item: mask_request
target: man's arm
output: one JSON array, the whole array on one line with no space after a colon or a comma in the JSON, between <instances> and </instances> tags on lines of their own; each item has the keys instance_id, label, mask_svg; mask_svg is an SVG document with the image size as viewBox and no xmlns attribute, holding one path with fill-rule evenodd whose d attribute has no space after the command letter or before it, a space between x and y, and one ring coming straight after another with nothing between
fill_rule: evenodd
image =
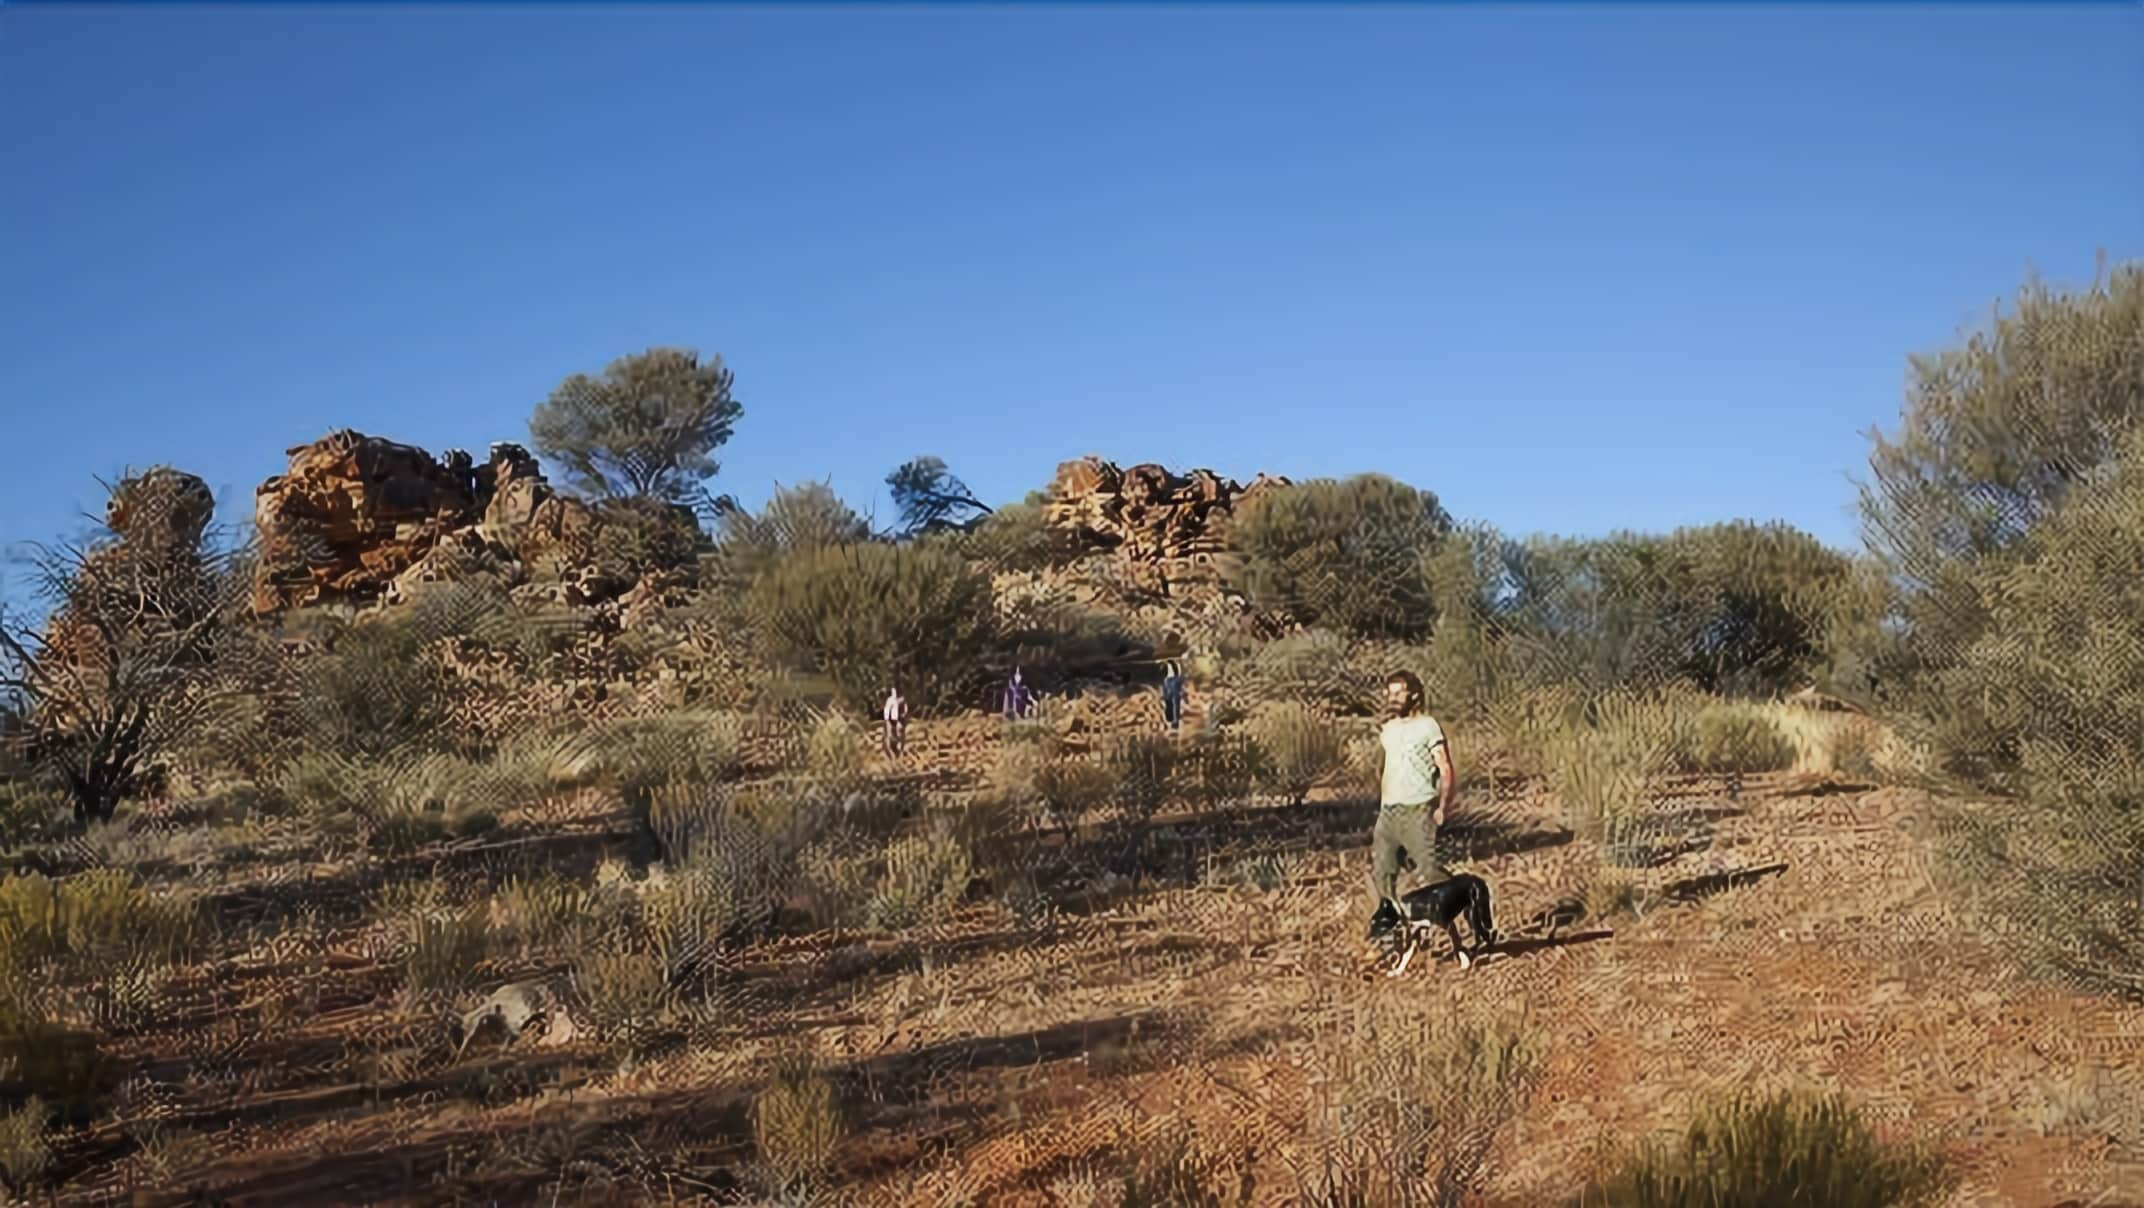
<instances>
[{"instance_id":1,"label":"man's arm","mask_svg":"<svg viewBox=\"0 0 2144 1208\"><path fill-rule=\"evenodd\" d=\"M1434 822L1441 827L1454 800L1456 792L1456 779L1447 741L1438 741L1433 748L1432 754L1438 770L1440 791Z\"/></svg>"}]
</instances>

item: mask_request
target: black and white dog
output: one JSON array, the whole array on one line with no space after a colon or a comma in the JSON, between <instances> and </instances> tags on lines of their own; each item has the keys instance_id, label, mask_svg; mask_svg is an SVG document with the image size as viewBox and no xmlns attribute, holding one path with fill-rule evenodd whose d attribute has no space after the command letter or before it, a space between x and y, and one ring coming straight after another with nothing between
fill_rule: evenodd
<instances>
[{"instance_id":1,"label":"black and white dog","mask_svg":"<svg viewBox=\"0 0 2144 1208\"><path fill-rule=\"evenodd\" d=\"M1373 938L1384 937L1390 949L1404 942L1405 951L1398 964L1387 976L1398 977L1404 973L1414 954L1434 928L1442 928L1449 937L1462 969L1470 967L1473 956L1488 950L1498 941L1493 922L1491 893L1484 879L1472 874L1462 874L1412 891L1400 898L1396 915L1389 902L1382 904L1372 926ZM1455 922L1464 915L1473 941L1472 952L1462 943ZM1404 929L1404 941L1393 934Z\"/></svg>"}]
</instances>

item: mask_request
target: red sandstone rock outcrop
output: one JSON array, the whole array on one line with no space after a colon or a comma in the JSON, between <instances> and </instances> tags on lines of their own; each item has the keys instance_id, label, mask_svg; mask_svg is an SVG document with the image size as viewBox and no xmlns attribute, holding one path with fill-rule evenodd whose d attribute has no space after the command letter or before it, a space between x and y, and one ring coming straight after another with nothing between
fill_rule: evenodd
<instances>
[{"instance_id":1,"label":"red sandstone rock outcrop","mask_svg":"<svg viewBox=\"0 0 2144 1208\"><path fill-rule=\"evenodd\" d=\"M1262 474L1247 487L1200 468L1178 477L1157 464L1142 464L1123 470L1097 457L1090 456L1061 464L1051 485L1044 516L1051 526L1069 532L1082 546L1118 550L1134 560L1149 562L1205 562L1225 549L1225 525L1240 500L1288 481Z\"/></svg>"},{"instance_id":2,"label":"red sandstone rock outcrop","mask_svg":"<svg viewBox=\"0 0 2144 1208\"><path fill-rule=\"evenodd\" d=\"M553 494L533 457L515 444L494 445L486 464L475 467L467 453L451 449L441 461L422 449L345 429L290 450L287 472L264 481L256 490L256 520L262 542L252 604L258 614L329 602L361 603L466 569L487 569L518 582L524 565L594 528L585 504Z\"/></svg>"}]
</instances>

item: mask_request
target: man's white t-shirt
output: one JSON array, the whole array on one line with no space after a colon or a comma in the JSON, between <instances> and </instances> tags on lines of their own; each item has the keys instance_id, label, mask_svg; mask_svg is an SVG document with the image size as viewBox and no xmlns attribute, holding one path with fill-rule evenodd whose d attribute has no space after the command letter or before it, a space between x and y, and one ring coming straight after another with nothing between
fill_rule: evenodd
<instances>
[{"instance_id":1,"label":"man's white t-shirt","mask_svg":"<svg viewBox=\"0 0 2144 1208\"><path fill-rule=\"evenodd\" d=\"M1434 748L1446 740L1436 719L1425 715L1389 719L1382 728L1383 763L1381 805L1408 805L1433 803L1440 799L1441 775L1433 757Z\"/></svg>"},{"instance_id":2,"label":"man's white t-shirt","mask_svg":"<svg viewBox=\"0 0 2144 1208\"><path fill-rule=\"evenodd\" d=\"M905 719L906 707L905 700L897 696L889 696L884 704L883 716L886 721L898 721Z\"/></svg>"}]
</instances>

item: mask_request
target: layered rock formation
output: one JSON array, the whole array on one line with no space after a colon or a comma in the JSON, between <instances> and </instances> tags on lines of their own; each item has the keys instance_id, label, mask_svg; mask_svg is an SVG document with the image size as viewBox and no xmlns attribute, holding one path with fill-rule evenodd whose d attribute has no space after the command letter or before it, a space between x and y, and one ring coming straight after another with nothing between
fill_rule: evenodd
<instances>
[{"instance_id":1,"label":"layered rock formation","mask_svg":"<svg viewBox=\"0 0 2144 1208\"><path fill-rule=\"evenodd\" d=\"M1209 561L1226 548L1226 524L1235 507L1244 499L1289 480L1262 475L1246 487L1201 468L1179 477L1158 464L1145 463L1123 470L1099 457L1091 456L1061 464L1050 486L1045 515L1050 526L1065 531L1086 549L1115 549L1133 561L1155 563L1200 563Z\"/></svg>"},{"instance_id":2,"label":"layered rock formation","mask_svg":"<svg viewBox=\"0 0 2144 1208\"><path fill-rule=\"evenodd\" d=\"M424 450L345 429L288 450L289 468L256 488L256 513L262 556L254 587L253 606L258 614L331 602L358 603L397 598L416 584L482 570L519 583L529 566L544 558L571 560L590 544L595 523L586 504L553 493L534 458L516 444L496 444L482 467L458 449L437 460Z\"/></svg>"}]
</instances>

